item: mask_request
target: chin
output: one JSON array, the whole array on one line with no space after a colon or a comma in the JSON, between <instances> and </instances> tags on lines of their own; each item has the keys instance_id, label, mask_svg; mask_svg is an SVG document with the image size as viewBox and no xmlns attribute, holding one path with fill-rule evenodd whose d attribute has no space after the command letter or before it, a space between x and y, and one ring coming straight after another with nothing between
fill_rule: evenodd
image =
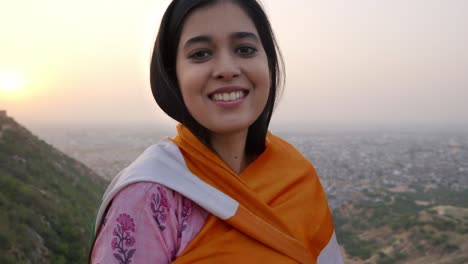
<instances>
[{"instance_id":1,"label":"chin","mask_svg":"<svg viewBox=\"0 0 468 264\"><path fill-rule=\"evenodd\" d=\"M251 124L249 123L242 123L236 124L231 122L223 126L219 126L219 125L208 128L212 133L221 134L229 134L236 133L247 132Z\"/></svg>"}]
</instances>

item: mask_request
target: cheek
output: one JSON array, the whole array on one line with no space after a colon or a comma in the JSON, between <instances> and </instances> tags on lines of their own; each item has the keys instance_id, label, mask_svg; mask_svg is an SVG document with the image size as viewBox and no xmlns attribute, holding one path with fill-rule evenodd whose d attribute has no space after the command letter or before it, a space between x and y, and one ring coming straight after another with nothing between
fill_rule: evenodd
<instances>
[{"instance_id":1,"label":"cheek","mask_svg":"<svg viewBox=\"0 0 468 264\"><path fill-rule=\"evenodd\" d=\"M254 68L255 70L252 74L257 90L261 93L267 97L268 97L270 86L271 85L270 74L268 66L266 63L262 63L261 66L258 66Z\"/></svg>"},{"instance_id":2,"label":"cheek","mask_svg":"<svg viewBox=\"0 0 468 264\"><path fill-rule=\"evenodd\" d=\"M176 74L178 82L179 88L183 96L184 96L189 87L186 87L191 83L187 80L189 79L185 65L180 65L180 63L177 63Z\"/></svg>"},{"instance_id":3,"label":"cheek","mask_svg":"<svg viewBox=\"0 0 468 264\"><path fill-rule=\"evenodd\" d=\"M262 68L262 73L258 76L261 76L261 80L259 80L261 86L261 90L259 92L261 95L258 102L262 107L261 106L262 112L265 107L266 107L268 100L270 92L270 88L271 84L270 74L268 65L267 65Z\"/></svg>"},{"instance_id":4,"label":"cheek","mask_svg":"<svg viewBox=\"0 0 468 264\"><path fill-rule=\"evenodd\" d=\"M185 67L185 65L181 65L177 67L177 73L178 83L183 97L185 102L187 97L189 97L197 92L199 92L199 88L201 84L200 75L197 71L192 68L194 67Z\"/></svg>"},{"instance_id":5,"label":"cheek","mask_svg":"<svg viewBox=\"0 0 468 264\"><path fill-rule=\"evenodd\" d=\"M263 53L262 56L259 56L258 60L253 63L250 68L252 73L252 77L257 84L264 89L265 88L268 90L270 86L270 75L268 63L268 60L265 53Z\"/></svg>"},{"instance_id":6,"label":"cheek","mask_svg":"<svg viewBox=\"0 0 468 264\"><path fill-rule=\"evenodd\" d=\"M196 119L199 114L204 110L203 106L206 103L203 96L204 92L204 88L206 83L206 76L205 72L202 67L198 64L196 68L194 65L181 64L177 66L177 75L179 87L181 92L184 103L191 115Z\"/></svg>"}]
</instances>

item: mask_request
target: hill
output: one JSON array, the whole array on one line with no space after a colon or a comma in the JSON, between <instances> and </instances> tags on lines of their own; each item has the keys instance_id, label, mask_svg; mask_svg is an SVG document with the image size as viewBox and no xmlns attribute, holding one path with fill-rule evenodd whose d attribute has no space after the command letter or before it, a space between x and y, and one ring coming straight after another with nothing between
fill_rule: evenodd
<instances>
[{"instance_id":1,"label":"hill","mask_svg":"<svg viewBox=\"0 0 468 264\"><path fill-rule=\"evenodd\" d=\"M423 188L419 186L409 186L408 188L392 189L382 189L377 192L364 194L368 199L350 202L333 211L336 230L339 241L346 251L346 263L376 263L380 264L401 263L424 263L455 264L468 263L468 190L456 191L441 188L435 189Z\"/></svg>"},{"instance_id":2,"label":"hill","mask_svg":"<svg viewBox=\"0 0 468 264\"><path fill-rule=\"evenodd\" d=\"M91 228L97 206L106 185L105 181L84 165L70 158L35 136L22 126L3 113L0 117L0 263L6 264L11 263L86 263Z\"/></svg>"}]
</instances>

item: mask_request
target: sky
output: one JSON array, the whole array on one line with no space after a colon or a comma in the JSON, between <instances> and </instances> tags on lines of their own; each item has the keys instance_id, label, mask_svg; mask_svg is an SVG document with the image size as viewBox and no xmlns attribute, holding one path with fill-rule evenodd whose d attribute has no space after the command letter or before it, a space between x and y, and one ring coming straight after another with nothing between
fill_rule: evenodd
<instances>
[{"instance_id":1,"label":"sky","mask_svg":"<svg viewBox=\"0 0 468 264\"><path fill-rule=\"evenodd\" d=\"M263 4L270 19L283 55L286 67L286 83L283 96L273 116L272 126L280 128L377 128L468 129L468 1L462 0L320 0L262 0ZM175 124L158 107L154 101L149 84L149 64L152 48L162 15L170 0L137 0L133 1L113 0L83 0L77 1L41 0L18 0L14 1L0 0L0 110L6 109L9 115L26 126L53 125L77 126L154 124L171 127Z\"/></svg>"}]
</instances>

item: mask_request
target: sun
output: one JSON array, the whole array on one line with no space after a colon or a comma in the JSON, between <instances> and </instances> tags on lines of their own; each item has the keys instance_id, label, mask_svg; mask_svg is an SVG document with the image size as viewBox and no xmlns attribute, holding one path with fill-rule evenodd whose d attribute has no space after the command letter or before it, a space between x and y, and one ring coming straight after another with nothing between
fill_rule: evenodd
<instances>
[{"instance_id":1,"label":"sun","mask_svg":"<svg viewBox=\"0 0 468 264\"><path fill-rule=\"evenodd\" d=\"M0 93L11 94L16 94L21 92L21 91L24 87L24 80L20 74L13 72L0 72Z\"/></svg>"}]
</instances>

